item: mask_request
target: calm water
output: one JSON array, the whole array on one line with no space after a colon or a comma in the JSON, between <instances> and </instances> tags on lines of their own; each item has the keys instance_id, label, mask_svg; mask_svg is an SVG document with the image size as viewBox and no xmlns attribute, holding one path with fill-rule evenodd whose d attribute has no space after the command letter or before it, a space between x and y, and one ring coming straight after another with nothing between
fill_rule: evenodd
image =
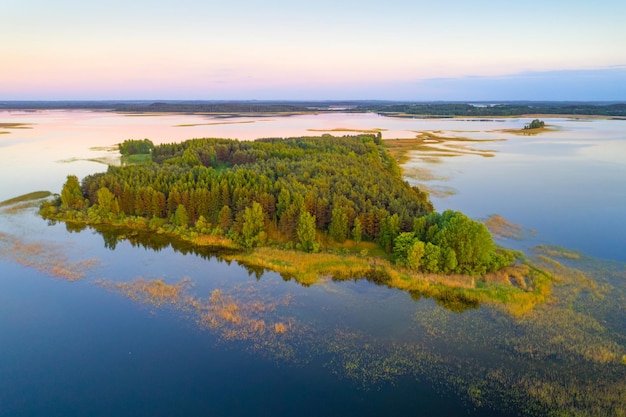
<instances>
[{"instance_id":1,"label":"calm water","mask_svg":"<svg viewBox=\"0 0 626 417\"><path fill-rule=\"evenodd\" d=\"M622 407L626 367L619 362L626 353L625 270L626 225L621 220L626 202L626 121L549 119L559 130L529 137L495 131L523 126L525 119L483 121L398 119L359 114L306 115L283 118L217 118L190 115L128 116L109 113L50 111L45 112L0 112L0 123L29 123L29 129L4 129L0 137L0 201L34 190L59 191L68 174L85 175L106 169L105 161L115 161L115 152L105 149L128 138L149 138L158 144L194 137L234 137L242 139L318 134L338 128L360 130L382 129L384 139L415 137L417 130L473 139L507 141L465 142L458 156L442 156L435 150L412 153L406 169L413 181L450 195L432 198L438 210L459 209L478 219L497 213L526 228L524 240L505 239L501 243L526 250L541 242L577 249L604 261L587 258L585 265L576 265L594 284L575 291L576 277L554 290L575 308L565 309L555 302L525 319L514 319L494 308L482 307L459 314L444 309L431 300L414 300L409 294L361 280L342 282L326 280L307 288L271 272L256 272L221 260L210 253L190 253L183 247L110 232L70 231L62 224L49 225L37 217L35 208L0 215L0 416L208 415L335 415L348 416L407 415L546 415L558 398L584 397L581 413L594 409L595 415L615 415ZM490 150L492 158L468 154L469 149ZM576 406L563 399L567 411Z\"/></svg>"}]
</instances>

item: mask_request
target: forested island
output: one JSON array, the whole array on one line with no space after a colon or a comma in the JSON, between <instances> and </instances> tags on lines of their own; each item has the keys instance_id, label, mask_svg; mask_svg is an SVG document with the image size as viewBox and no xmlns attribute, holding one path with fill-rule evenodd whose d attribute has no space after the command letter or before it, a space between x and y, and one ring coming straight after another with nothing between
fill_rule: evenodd
<instances>
[{"instance_id":1,"label":"forested island","mask_svg":"<svg viewBox=\"0 0 626 417\"><path fill-rule=\"evenodd\" d=\"M223 139L195 139L156 146L149 140L129 140L119 145L125 160L143 155L143 162L109 167L107 172L91 175L81 180L70 175L59 196L43 204L40 211L43 218L93 226L107 225L170 235L185 239L193 244L233 250L232 259L275 270L309 284L325 273L337 278L374 277L388 285L413 291L446 293L446 276L451 276L463 299L475 303L495 297L500 301L524 299L527 306L529 298L543 299L547 292L529 267L515 273L510 266L516 262L516 253L497 247L485 225L456 211L435 212L427 194L403 180L399 166L386 149L380 134L339 137L330 136L242 141ZM504 270L497 283L489 287L489 274L495 275ZM425 276L438 277L429 283ZM304 267L314 261L311 271Z\"/></svg>"}]
</instances>

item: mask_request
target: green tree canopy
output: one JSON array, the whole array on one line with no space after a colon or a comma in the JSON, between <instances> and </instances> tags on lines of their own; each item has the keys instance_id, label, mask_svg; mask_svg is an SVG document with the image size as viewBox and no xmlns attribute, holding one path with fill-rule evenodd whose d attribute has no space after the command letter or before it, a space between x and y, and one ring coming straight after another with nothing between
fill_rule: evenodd
<instances>
[{"instance_id":1,"label":"green tree canopy","mask_svg":"<svg viewBox=\"0 0 626 417\"><path fill-rule=\"evenodd\" d=\"M74 175L69 175L63 187L61 194L61 208L64 209L80 210L87 206L81 190L78 178Z\"/></svg>"},{"instance_id":2,"label":"green tree canopy","mask_svg":"<svg viewBox=\"0 0 626 417\"><path fill-rule=\"evenodd\" d=\"M307 252L316 252L320 249L316 239L316 221L315 217L305 210L303 210L300 215L297 229L297 233L298 239L301 245L303 250Z\"/></svg>"}]
</instances>

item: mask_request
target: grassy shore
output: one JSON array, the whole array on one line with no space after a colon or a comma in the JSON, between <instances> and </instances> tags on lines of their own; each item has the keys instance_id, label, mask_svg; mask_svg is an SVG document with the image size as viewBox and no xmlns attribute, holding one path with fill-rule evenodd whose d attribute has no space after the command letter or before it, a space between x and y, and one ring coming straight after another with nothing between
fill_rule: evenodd
<instances>
[{"instance_id":1,"label":"grassy shore","mask_svg":"<svg viewBox=\"0 0 626 417\"><path fill-rule=\"evenodd\" d=\"M305 286L314 285L328 279L339 280L367 279L377 284L409 292L413 298L431 298L448 309L459 311L485 304L493 305L515 316L521 316L531 311L538 305L544 303L550 294L552 275L528 264L523 258L513 266L491 273L480 276L433 274L420 273L394 264L389 254L385 252L375 242L357 242L350 240L340 244L322 234L319 239L321 250L317 253L308 253L292 248L292 243L278 238L273 239L274 234L269 233L270 241L264 246L245 250L236 242L222 235L205 233L193 228L176 227L160 222L153 222L137 217L126 217L95 224L82 212L67 212L55 218L77 228L87 226L98 227L104 225L108 228L120 229L119 239L133 238L133 233L155 234L186 243L197 250L208 249L217 256L228 261L235 261L256 272L273 271L282 275L284 279L292 279Z\"/></svg>"},{"instance_id":2,"label":"grassy shore","mask_svg":"<svg viewBox=\"0 0 626 417\"><path fill-rule=\"evenodd\" d=\"M547 132L554 131L558 131L559 129L546 125L548 126L538 128L526 129L506 129L498 130L498 132L507 133L523 136L532 136Z\"/></svg>"},{"instance_id":3,"label":"grassy shore","mask_svg":"<svg viewBox=\"0 0 626 417\"><path fill-rule=\"evenodd\" d=\"M0 207L3 207L13 205L19 203L29 202L46 198L52 195L52 193L48 191L36 191L16 197L0 202Z\"/></svg>"}]
</instances>

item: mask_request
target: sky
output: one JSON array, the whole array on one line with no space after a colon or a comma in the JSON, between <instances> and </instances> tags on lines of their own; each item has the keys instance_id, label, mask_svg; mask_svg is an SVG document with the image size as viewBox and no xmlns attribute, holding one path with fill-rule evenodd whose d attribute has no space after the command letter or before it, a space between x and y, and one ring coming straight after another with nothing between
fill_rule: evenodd
<instances>
[{"instance_id":1,"label":"sky","mask_svg":"<svg viewBox=\"0 0 626 417\"><path fill-rule=\"evenodd\" d=\"M536 0L509 2L490 0L410 0L293 0L289 1L207 0L0 0L0 100L188 100L346 100L367 99L423 101L442 100L462 101L535 100L626 101L626 1Z\"/></svg>"}]
</instances>

